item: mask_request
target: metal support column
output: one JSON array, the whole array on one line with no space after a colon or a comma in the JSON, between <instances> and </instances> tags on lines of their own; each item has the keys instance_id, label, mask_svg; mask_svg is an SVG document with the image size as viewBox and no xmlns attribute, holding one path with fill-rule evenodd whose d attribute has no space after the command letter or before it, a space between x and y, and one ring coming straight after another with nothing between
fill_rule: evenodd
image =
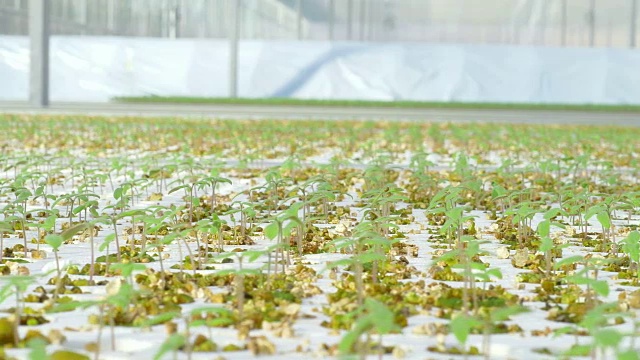
<instances>
[{"instance_id":1,"label":"metal support column","mask_svg":"<svg viewBox=\"0 0 640 360\"><path fill-rule=\"evenodd\" d=\"M347 0L347 40L352 40L352 32L353 12L353 0Z\"/></svg>"},{"instance_id":2,"label":"metal support column","mask_svg":"<svg viewBox=\"0 0 640 360\"><path fill-rule=\"evenodd\" d=\"M564 47L567 45L567 0L561 0L561 29L560 27L561 46Z\"/></svg>"},{"instance_id":3,"label":"metal support column","mask_svg":"<svg viewBox=\"0 0 640 360\"><path fill-rule=\"evenodd\" d=\"M637 31L637 23L638 1L636 0L632 0L631 9L630 28L629 45L632 49L636 47L637 37L636 35Z\"/></svg>"},{"instance_id":4,"label":"metal support column","mask_svg":"<svg viewBox=\"0 0 640 360\"><path fill-rule=\"evenodd\" d=\"M595 0L590 0L589 17L588 16L589 24L589 44L590 48L595 46L596 18L596 5Z\"/></svg>"},{"instance_id":5,"label":"metal support column","mask_svg":"<svg viewBox=\"0 0 640 360\"><path fill-rule=\"evenodd\" d=\"M30 103L34 106L41 107L47 107L49 103L49 11L50 5L49 0L29 0L29 25L30 47L30 75L29 98Z\"/></svg>"},{"instance_id":6,"label":"metal support column","mask_svg":"<svg viewBox=\"0 0 640 360\"><path fill-rule=\"evenodd\" d=\"M372 1L369 5L368 9L367 24L367 40L369 41L373 41L374 35L375 14L376 10L376 3Z\"/></svg>"},{"instance_id":7,"label":"metal support column","mask_svg":"<svg viewBox=\"0 0 640 360\"><path fill-rule=\"evenodd\" d=\"M303 17L302 0L296 0L296 22L297 40L299 41L303 39L303 28L302 30L303 22Z\"/></svg>"},{"instance_id":8,"label":"metal support column","mask_svg":"<svg viewBox=\"0 0 640 360\"><path fill-rule=\"evenodd\" d=\"M329 34L329 40L332 41L334 40L335 14L335 0L329 0L329 14L328 12L329 18L328 26Z\"/></svg>"},{"instance_id":9,"label":"metal support column","mask_svg":"<svg viewBox=\"0 0 640 360\"><path fill-rule=\"evenodd\" d=\"M240 22L240 15L241 5L239 0L230 1L230 11L229 48L229 98L236 98L238 94L237 84L238 80L238 49Z\"/></svg>"},{"instance_id":10,"label":"metal support column","mask_svg":"<svg viewBox=\"0 0 640 360\"><path fill-rule=\"evenodd\" d=\"M366 1L364 0L360 0L359 13L360 17L359 22L359 40L364 42L365 36L366 14Z\"/></svg>"}]
</instances>

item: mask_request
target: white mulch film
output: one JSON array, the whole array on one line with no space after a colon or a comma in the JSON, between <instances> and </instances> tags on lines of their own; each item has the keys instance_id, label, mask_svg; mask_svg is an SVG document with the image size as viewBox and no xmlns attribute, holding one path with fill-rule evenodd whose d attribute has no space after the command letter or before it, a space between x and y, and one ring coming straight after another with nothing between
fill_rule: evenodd
<instances>
[{"instance_id":1,"label":"white mulch film","mask_svg":"<svg viewBox=\"0 0 640 360\"><path fill-rule=\"evenodd\" d=\"M153 206L171 207L185 205L184 190L169 193L169 189L182 182L189 184L208 175L212 164L221 163L219 175L232 183L220 183L216 190L218 203L231 204L230 197L266 183L267 170L281 170L287 159L259 159L246 163L236 158L196 157L182 152L179 146L168 146L165 152L147 153L140 151L109 150L96 153L77 148L64 157L55 156L56 149L48 149L52 159L38 168L65 175L59 182L47 187L48 194L57 196L88 191L98 195L96 208L99 214L113 212L109 206L115 203L114 190L126 181L136 183L133 209L149 209ZM489 359L556 359L575 342L587 345L594 339L590 336L554 335L553 330L572 324L548 320L544 302L534 300L537 284L520 282L520 274L531 272L511 265L517 251L506 249L495 236L495 222L482 210L465 211L465 216L473 216L482 254L480 259L502 273L502 279L493 277L489 285L504 287L507 292L520 297L521 304L529 312L513 315L505 324L521 326L522 332L491 335ZM333 358L327 348L338 344L346 333L321 326L329 317L322 312L322 306L328 306L327 295L336 291L328 265L331 261L349 258L348 254L329 253L305 254L299 261L320 274L313 282L323 293L304 298L288 333L283 337L277 336L277 330L251 329L249 337L265 336L275 349L275 354L258 355L263 359ZM408 317L408 324L399 333L383 335L383 345L394 348L381 358L432 359L463 359L462 355L443 354L427 351L428 347L460 347L453 333L438 335L429 330L436 324L447 324L450 320L437 317L440 308L418 309L418 313ZM86 348L97 340L98 326L88 321L99 312L97 305L71 311L41 314L49 323L35 326L19 326L21 338L31 330L37 330L46 335L52 330L59 330L67 340L46 347L49 355L58 349L70 350L94 357ZM400 242L417 247L417 256L403 256L416 271L406 282L424 281L427 285L442 283L455 287L463 286L461 282L433 280L433 253L442 253L443 243L435 239L439 227L430 224L423 209L413 209L411 223L399 225L397 232L406 234ZM168 336L165 324L145 328L115 326L115 350L111 346L111 333L107 323L102 334L100 359L152 359ZM250 340L238 338L236 328L195 326L190 328L190 342L200 334L211 337L219 349L214 352L168 352L161 358L198 359L246 359L255 357L249 349L226 353L222 348L231 344L244 348ZM11 265L12 258L4 258L13 274L0 277L0 286L5 287L23 265L33 278L23 295L34 294L38 286L52 292L54 286L47 284L56 272L55 256L50 245L40 244L46 258L38 259L18 253L13 255L27 263ZM33 159L21 158L26 149L16 148L2 155L4 171L0 173L3 184L0 207L6 210L15 199L11 187L14 177L37 172ZM625 323L609 327L627 335L633 331L635 308L623 316L624 302L619 300L622 293L629 297L637 287L626 285L611 272L600 270L597 277L608 282L610 292L602 301L617 303ZM314 226L328 229L331 234L341 234L352 230L355 223L363 219L357 190L363 186L362 179L354 179L348 193L354 198L346 197L336 204L348 208L352 221L328 224L319 219ZM59 256L62 270L74 264L80 267L91 262L89 237L77 235L60 247ZM95 276L95 282L109 281L113 289L102 286L81 286L82 294L66 294L72 299L82 301L103 299L129 278ZM551 227L551 236L558 244L565 243L564 258L577 255L597 254L568 235L581 229ZM188 254L183 239L195 251L195 237L187 236L168 245L164 250L164 268L175 273L180 271L172 267ZM226 294L234 290L230 287L213 287L195 293L194 302L181 305L182 315L201 306L214 306L234 310L233 303L213 304L205 294ZM450 145L449 154L430 154L427 159L432 162L432 171L445 172L455 169L455 159L466 150ZM482 164L476 165L476 159L469 159L470 168L495 172L509 155L507 150L486 152ZM157 191L157 182L147 180L148 168L175 169L162 187L162 200L149 198ZM625 211L620 210L613 221L616 240L621 241L629 230L628 225L639 224L635 214L627 221ZM341 153L340 149L330 147L317 155L299 159L305 164L318 168L330 163L333 156ZM258 234L251 237L255 245L225 245L225 252L240 249L263 250L276 242ZM102 224L94 239L95 257L106 254L100 247L114 231L109 224ZM95 174L113 174L100 186L82 188L83 170ZM215 256L208 260L215 270L197 270L205 275L238 267L238 262L223 263ZM127 246L130 217L118 220L117 228L121 246ZM1 299L0 317L10 317L16 304L14 294ZM360 152L344 168L367 169L372 162ZM401 169L410 169L412 153L404 151L390 165ZM244 269L266 269L268 258L264 255L251 262L244 260ZM68 205L56 204L61 216L56 221L56 233L60 233L62 224L68 222ZM25 360L33 350L5 348L7 356ZM17 232L4 238L4 248L11 248L24 242ZM483 349L483 335L471 334L466 345ZM36 228L32 224L26 232L29 250L35 249ZM42 198L29 197L26 210L43 209ZM588 232L602 232L597 216L589 219ZM246 166L260 169L254 177L246 177L238 167ZM37 311L47 303L23 302L19 306ZM525 154L515 171L535 164ZM115 171L115 159L126 162L126 179L123 171ZM184 318L176 317L177 333L185 334ZM412 172L404 170L395 184L402 186ZM210 197L210 186L196 191L206 202ZM598 350L597 359L616 358L610 349L603 353ZM160 270L160 262L154 261L142 265L148 269ZM626 335L619 349L627 349L634 340ZM535 214L532 225L534 231L543 219L542 214ZM231 216L220 214L220 219L232 225ZM36 191L29 179L24 185L32 192ZM156 249L148 248L148 254L157 259ZM115 254L115 242L109 244L109 254ZM70 279L89 279L84 275L71 275ZM286 208L295 203L296 199L283 202ZM346 271L343 265L337 269L338 277ZM257 226L264 227L268 220L259 220ZM410 204L397 202L396 207L403 208ZM619 181L634 181L622 175ZM244 194L235 199L249 201ZM198 165L188 169L189 160ZM542 348L551 354L535 351ZM378 354L370 354L368 358L377 358ZM469 358L484 358L478 354ZM8 210L1 216L6 220ZM13 166L21 170L15 174ZM400 255L390 257L398 261ZM595 169L596 163L587 165ZM377 341L375 333L370 339ZM36 176L35 184L42 179Z\"/></svg>"}]
</instances>

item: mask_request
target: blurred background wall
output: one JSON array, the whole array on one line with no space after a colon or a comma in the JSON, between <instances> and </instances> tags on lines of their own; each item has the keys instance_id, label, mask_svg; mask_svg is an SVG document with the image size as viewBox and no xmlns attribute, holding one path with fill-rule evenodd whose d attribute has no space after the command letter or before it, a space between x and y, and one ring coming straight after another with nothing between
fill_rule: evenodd
<instances>
[{"instance_id":1,"label":"blurred background wall","mask_svg":"<svg viewBox=\"0 0 640 360\"><path fill-rule=\"evenodd\" d=\"M559 46L635 47L638 30L636 23L638 17L637 0L208 0L51 0L52 34L57 35L105 35L180 38L226 38L229 27L228 10L231 4L238 1L241 8L241 37L247 39L288 39L378 41L411 41L437 43L507 44ZM26 35L28 24L28 0L0 0L0 35Z\"/></svg>"},{"instance_id":2,"label":"blurred background wall","mask_svg":"<svg viewBox=\"0 0 640 360\"><path fill-rule=\"evenodd\" d=\"M615 86L604 72L621 67L634 81L640 76L631 64L636 60L638 28L638 0L50 0L51 34L59 39L52 49L52 85L54 98L69 100L62 82L66 76L87 77L86 67L106 74L105 83L109 83L108 74L135 70L127 88L117 86L94 96L82 97L82 87L78 88L79 100L105 100L114 95L162 95L225 96L224 91L200 90L185 85L187 79L174 76L164 86L145 85L144 67L151 63L163 67L188 66L194 63L193 59L177 60L189 40L188 52L202 60L208 52L212 59L209 71L201 70L215 82L227 82L225 58L229 54L221 42L228 38L232 25L230 9L237 4L239 11L240 60L248 64L254 56L260 68L252 67L252 81L240 83L239 96L280 96L328 98L349 97L344 91L327 91L327 87L353 85L347 76L354 71L330 72L322 76L334 78L321 92L283 92L280 83L265 84L271 91L251 91L256 82L269 83L270 69L289 67L288 79L301 85L342 60L375 78L375 68L397 69L412 67L427 80L447 75L452 82L469 76L469 62L481 66L471 72L491 71L498 78L521 76L526 84L540 86L541 76L562 75L571 81L590 76L594 87ZM7 86L12 81L14 90L0 89L0 99L20 98L28 49L28 0L0 0L0 86ZM352 94L352 98L488 101L513 101L513 88L504 88L504 94L482 94L492 76L481 77L472 96L459 97L444 88L437 94L437 82L427 91L424 86L414 86L415 90L383 92L384 82L391 88L399 84L390 84L388 69L386 78L373 79ZM587 102L635 102L635 96L591 96L564 97L556 101ZM524 54L514 57L514 61L526 62L522 67L512 66L504 71L490 65L505 54L521 54L525 47L531 58L528 62ZM176 55L150 59L140 48L143 42ZM547 95L517 96L518 101L541 102L555 101ZM95 51L106 42L119 49L103 52L101 56L116 56L111 59L97 59ZM563 75L558 73L558 68L588 60L591 65L569 67ZM433 71L448 62L455 64L445 72L435 76ZM406 90L411 79L401 77L395 80ZM440 57L429 67L429 48ZM349 45L358 47L358 53L346 51ZM520 93L536 93L536 89L519 89ZM78 71L73 74L73 60L77 60ZM620 88L630 92L629 85L621 83ZM273 52L268 44L279 44Z\"/></svg>"}]
</instances>

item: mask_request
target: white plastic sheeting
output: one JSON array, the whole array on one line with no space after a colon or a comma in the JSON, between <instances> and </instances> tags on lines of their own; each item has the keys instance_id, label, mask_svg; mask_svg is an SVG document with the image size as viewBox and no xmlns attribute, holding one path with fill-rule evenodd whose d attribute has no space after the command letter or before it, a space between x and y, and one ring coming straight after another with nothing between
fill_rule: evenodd
<instances>
[{"instance_id":1,"label":"white plastic sheeting","mask_svg":"<svg viewBox=\"0 0 640 360\"><path fill-rule=\"evenodd\" d=\"M298 98L494 102L640 104L640 50L529 47L496 45L439 45L416 43L392 44L260 41L243 41L240 46L239 67L239 95L243 97L289 97ZM51 101L107 101L114 96L141 95L221 97L227 96L228 42L215 40L178 40L108 37L53 37L51 45ZM0 37L0 100L26 100L28 92L29 51L27 37Z\"/></svg>"}]
</instances>

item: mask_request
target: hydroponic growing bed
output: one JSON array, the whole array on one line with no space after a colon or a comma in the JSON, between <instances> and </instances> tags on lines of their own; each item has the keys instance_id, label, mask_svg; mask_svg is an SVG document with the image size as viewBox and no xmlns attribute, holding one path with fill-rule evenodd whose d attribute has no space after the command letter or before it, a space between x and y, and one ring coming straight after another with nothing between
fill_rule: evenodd
<instances>
[{"instance_id":1,"label":"hydroponic growing bed","mask_svg":"<svg viewBox=\"0 0 640 360\"><path fill-rule=\"evenodd\" d=\"M0 342L3 346L1 358L104 359L186 358L201 359L372 357L419 359L480 358L505 359L564 358L637 359L640 298L638 146L640 131L629 128L315 121L232 121L1 116L0 172Z\"/></svg>"}]
</instances>

